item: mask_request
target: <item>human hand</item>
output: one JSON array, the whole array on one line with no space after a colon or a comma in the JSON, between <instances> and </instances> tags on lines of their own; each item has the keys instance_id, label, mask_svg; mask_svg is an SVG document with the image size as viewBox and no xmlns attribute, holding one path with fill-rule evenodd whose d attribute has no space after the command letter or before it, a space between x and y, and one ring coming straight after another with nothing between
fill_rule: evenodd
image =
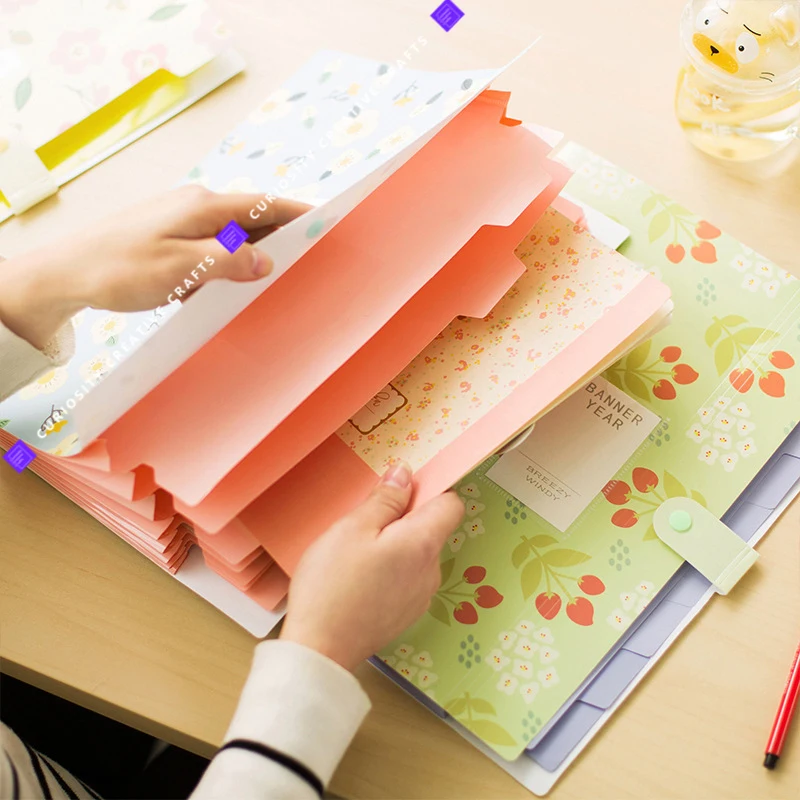
<instances>
[{"instance_id":1,"label":"human hand","mask_svg":"<svg viewBox=\"0 0 800 800\"><path fill-rule=\"evenodd\" d=\"M206 282L219 278L248 282L266 276L273 268L269 257L246 242L231 254L214 238L232 218L256 240L305 212L311 207L293 200L277 199L267 203L263 194L218 194L197 186L185 186L101 222L89 232L10 260L0 268L3 290L0 300L0 319L11 331L41 349L70 317L86 306L127 312L151 309L176 300ZM255 211L260 217L253 219L249 213L259 203L267 209Z\"/></svg>"},{"instance_id":2,"label":"human hand","mask_svg":"<svg viewBox=\"0 0 800 800\"><path fill-rule=\"evenodd\" d=\"M323 654L350 670L392 640L424 614L440 583L439 555L444 543L463 517L464 507L457 495L451 492L439 496L407 516L403 516L411 497L411 471L405 464L399 464L389 470L364 503L333 526L308 549L301 559L290 586L287 614L280 638L300 643Z\"/></svg>"}]
</instances>

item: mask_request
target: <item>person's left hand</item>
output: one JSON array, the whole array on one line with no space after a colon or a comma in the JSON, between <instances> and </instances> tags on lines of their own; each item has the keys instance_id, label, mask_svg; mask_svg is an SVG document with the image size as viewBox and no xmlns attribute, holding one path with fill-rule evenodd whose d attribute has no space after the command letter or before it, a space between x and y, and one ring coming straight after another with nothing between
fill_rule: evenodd
<instances>
[{"instance_id":1,"label":"person's left hand","mask_svg":"<svg viewBox=\"0 0 800 800\"><path fill-rule=\"evenodd\" d=\"M73 314L87 307L129 312L147 310L186 298L188 285L194 290L207 281L222 278L237 281L252 281L270 274L272 263L267 255L246 242L230 254L214 237L233 219L256 240L307 211L311 207L299 202L277 198L266 203L263 194L218 194L197 186L185 186L99 223L88 232L10 260L0 267L3 290L0 296L0 319L11 331L41 349ZM256 209L258 202L267 209Z\"/></svg>"}]
</instances>

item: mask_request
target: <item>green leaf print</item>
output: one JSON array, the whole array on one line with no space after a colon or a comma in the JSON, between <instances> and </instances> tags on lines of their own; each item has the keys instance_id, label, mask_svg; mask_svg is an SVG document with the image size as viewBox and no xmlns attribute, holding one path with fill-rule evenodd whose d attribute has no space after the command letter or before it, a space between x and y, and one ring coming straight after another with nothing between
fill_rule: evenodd
<instances>
[{"instance_id":1,"label":"green leaf print","mask_svg":"<svg viewBox=\"0 0 800 800\"><path fill-rule=\"evenodd\" d=\"M763 338L765 342L777 337L778 335L776 332L762 328L754 327L748 327L733 334L733 340L740 345L748 347L753 345Z\"/></svg>"},{"instance_id":2,"label":"green leaf print","mask_svg":"<svg viewBox=\"0 0 800 800\"><path fill-rule=\"evenodd\" d=\"M542 556L542 560L550 566L561 567L573 566L584 562L590 560L590 556L584 553L575 550L567 549L558 549L546 553Z\"/></svg>"},{"instance_id":3,"label":"green leaf print","mask_svg":"<svg viewBox=\"0 0 800 800\"><path fill-rule=\"evenodd\" d=\"M489 701L479 698L471 698L469 702L470 709L474 712L482 714L487 714L496 716L497 712L493 705Z\"/></svg>"},{"instance_id":4,"label":"green leaf print","mask_svg":"<svg viewBox=\"0 0 800 800\"><path fill-rule=\"evenodd\" d=\"M645 362L650 352L651 346L651 340L647 340L647 341L633 350L628 357L626 364L626 368L629 370L635 370L642 366Z\"/></svg>"},{"instance_id":5,"label":"green leaf print","mask_svg":"<svg viewBox=\"0 0 800 800\"><path fill-rule=\"evenodd\" d=\"M519 568L523 564L530 554L530 548L528 542L525 541L515 547L512 553L512 564L515 568Z\"/></svg>"},{"instance_id":6,"label":"green leaf print","mask_svg":"<svg viewBox=\"0 0 800 800\"><path fill-rule=\"evenodd\" d=\"M22 109L30 99L32 92L32 83L30 77L25 77L17 86L15 92L15 106L18 111Z\"/></svg>"},{"instance_id":7,"label":"green leaf print","mask_svg":"<svg viewBox=\"0 0 800 800\"><path fill-rule=\"evenodd\" d=\"M747 322L747 319L741 316L737 315L728 315L719 320L722 326L730 328L736 327Z\"/></svg>"},{"instance_id":8,"label":"green leaf print","mask_svg":"<svg viewBox=\"0 0 800 800\"><path fill-rule=\"evenodd\" d=\"M735 357L735 344L733 339L730 337L722 340L716 348L714 355L715 365L720 376L727 372L733 364Z\"/></svg>"},{"instance_id":9,"label":"green leaf print","mask_svg":"<svg viewBox=\"0 0 800 800\"><path fill-rule=\"evenodd\" d=\"M539 586L542 578L543 568L540 560L536 559L527 563L523 569L521 576L521 583L523 596L526 600L535 593Z\"/></svg>"},{"instance_id":10,"label":"green leaf print","mask_svg":"<svg viewBox=\"0 0 800 800\"><path fill-rule=\"evenodd\" d=\"M647 529L643 537L643 541L653 540L658 538L653 524L651 523Z\"/></svg>"},{"instance_id":11,"label":"green leaf print","mask_svg":"<svg viewBox=\"0 0 800 800\"><path fill-rule=\"evenodd\" d=\"M662 210L654 216L650 223L648 231L649 241L653 243L663 236L669 229L671 221L671 216L668 211Z\"/></svg>"},{"instance_id":12,"label":"green leaf print","mask_svg":"<svg viewBox=\"0 0 800 800\"><path fill-rule=\"evenodd\" d=\"M466 710L467 702L465 698L460 697L450 701L444 705L444 709L453 716L458 716Z\"/></svg>"},{"instance_id":13,"label":"green leaf print","mask_svg":"<svg viewBox=\"0 0 800 800\"><path fill-rule=\"evenodd\" d=\"M320 84L324 83L328 80L329 80L333 73L329 71L328 72L324 72L320 77L318 81Z\"/></svg>"},{"instance_id":14,"label":"green leaf print","mask_svg":"<svg viewBox=\"0 0 800 800\"><path fill-rule=\"evenodd\" d=\"M641 208L642 216L646 217L650 215L655 208L657 203L657 199L655 195L652 195L645 200Z\"/></svg>"},{"instance_id":15,"label":"green leaf print","mask_svg":"<svg viewBox=\"0 0 800 800\"><path fill-rule=\"evenodd\" d=\"M707 502L704 496L699 492L695 490L691 490L691 498L696 502L704 507L707 507Z\"/></svg>"},{"instance_id":16,"label":"green leaf print","mask_svg":"<svg viewBox=\"0 0 800 800\"><path fill-rule=\"evenodd\" d=\"M716 321L705 331L705 341L708 347L712 347L719 338L723 330L723 323L720 321Z\"/></svg>"},{"instance_id":17,"label":"green leaf print","mask_svg":"<svg viewBox=\"0 0 800 800\"><path fill-rule=\"evenodd\" d=\"M663 485L668 498L679 497L686 497L687 493L682 483L674 476L669 472L665 471Z\"/></svg>"},{"instance_id":18,"label":"green leaf print","mask_svg":"<svg viewBox=\"0 0 800 800\"><path fill-rule=\"evenodd\" d=\"M172 5L164 6L153 12L148 19L152 21L163 21L171 18L178 14L186 7L185 4L174 4Z\"/></svg>"},{"instance_id":19,"label":"green leaf print","mask_svg":"<svg viewBox=\"0 0 800 800\"><path fill-rule=\"evenodd\" d=\"M647 386L642 378L631 372L626 372L623 379L626 387L629 392L637 398L645 401L649 400L649 394Z\"/></svg>"},{"instance_id":20,"label":"green leaf print","mask_svg":"<svg viewBox=\"0 0 800 800\"><path fill-rule=\"evenodd\" d=\"M547 535L543 534L541 535L537 535L531 538L529 541L534 547L541 548L549 546L553 544L557 544L558 540L554 537Z\"/></svg>"},{"instance_id":21,"label":"green leaf print","mask_svg":"<svg viewBox=\"0 0 800 800\"><path fill-rule=\"evenodd\" d=\"M485 741L497 745L513 746L517 744L516 740L501 726L497 723L490 720L481 720L464 721L465 727L471 730L479 737Z\"/></svg>"},{"instance_id":22,"label":"green leaf print","mask_svg":"<svg viewBox=\"0 0 800 800\"><path fill-rule=\"evenodd\" d=\"M4 419L0 420L0 429L4 428L12 421L9 419Z\"/></svg>"},{"instance_id":23,"label":"green leaf print","mask_svg":"<svg viewBox=\"0 0 800 800\"><path fill-rule=\"evenodd\" d=\"M438 597L434 596L431 600L428 612L437 620L448 626L451 625L450 617L447 608L442 600Z\"/></svg>"},{"instance_id":24,"label":"green leaf print","mask_svg":"<svg viewBox=\"0 0 800 800\"><path fill-rule=\"evenodd\" d=\"M442 562L440 566L441 576L441 585L447 582L451 575L455 564L455 558L451 558L446 561Z\"/></svg>"}]
</instances>

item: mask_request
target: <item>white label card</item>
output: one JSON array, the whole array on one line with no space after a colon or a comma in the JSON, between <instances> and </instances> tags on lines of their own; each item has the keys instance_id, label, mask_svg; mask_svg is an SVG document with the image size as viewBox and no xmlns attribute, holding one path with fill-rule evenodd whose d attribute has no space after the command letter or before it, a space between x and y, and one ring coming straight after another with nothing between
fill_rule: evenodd
<instances>
[{"instance_id":1,"label":"white label card","mask_svg":"<svg viewBox=\"0 0 800 800\"><path fill-rule=\"evenodd\" d=\"M487 473L487 477L511 494L562 532L566 530L645 440L660 420L658 416L601 377L597 377L538 421L530 436L516 449L500 457Z\"/></svg>"}]
</instances>

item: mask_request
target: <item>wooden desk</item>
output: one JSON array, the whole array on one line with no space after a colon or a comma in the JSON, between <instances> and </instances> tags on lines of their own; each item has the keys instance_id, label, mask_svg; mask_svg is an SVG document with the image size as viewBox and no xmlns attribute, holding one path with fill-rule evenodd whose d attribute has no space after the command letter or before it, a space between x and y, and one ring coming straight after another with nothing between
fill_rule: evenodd
<instances>
[{"instance_id":1,"label":"wooden desk","mask_svg":"<svg viewBox=\"0 0 800 800\"><path fill-rule=\"evenodd\" d=\"M450 35L436 30L428 18L437 0L341 0L337 3L217 0L250 67L240 78L76 181L40 207L0 228L0 252L10 255L172 185L249 110L319 47L339 48L378 58L396 58L420 33L430 40L413 66L451 68L502 64L540 31L546 38L495 85L513 90L511 114L559 128L693 208L776 261L800 273L797 222L800 211L800 167L762 186L732 175L690 149L673 119L671 105L678 61L677 26L682 0L622 0L533 3L528 0L458 0L466 15ZM247 671L253 640L235 625L115 537L34 476L0 468L0 650L4 671L206 756L221 739ZM800 785L800 724L774 775L761 768L762 750L800 629L800 505L794 505L760 548L763 558L729 598L716 599L604 730L552 794L557 798L789 798ZM334 779L333 790L353 798L522 798L529 795L518 785L390 683L365 667L359 673L375 707Z\"/></svg>"}]
</instances>

